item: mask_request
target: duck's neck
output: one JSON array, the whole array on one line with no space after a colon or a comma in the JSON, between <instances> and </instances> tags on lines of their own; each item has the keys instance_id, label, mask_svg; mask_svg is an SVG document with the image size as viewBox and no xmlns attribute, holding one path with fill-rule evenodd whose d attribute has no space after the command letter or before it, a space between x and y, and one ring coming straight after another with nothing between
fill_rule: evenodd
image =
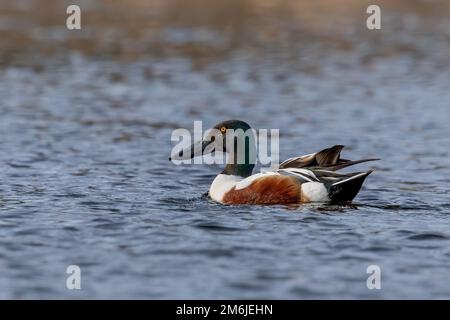
<instances>
[{"instance_id":1,"label":"duck's neck","mask_svg":"<svg viewBox=\"0 0 450 320\"><path fill-rule=\"evenodd\" d=\"M239 158L235 142L235 150L232 154L228 153L228 162L225 168L222 172L222 174L238 176L245 178L251 175L255 165L256 153L256 148L253 141L246 140L245 149L245 159Z\"/></svg>"},{"instance_id":2,"label":"duck's neck","mask_svg":"<svg viewBox=\"0 0 450 320\"><path fill-rule=\"evenodd\" d=\"M251 175L254 167L254 164L227 164L225 168L222 172L222 174L238 176L245 178Z\"/></svg>"}]
</instances>

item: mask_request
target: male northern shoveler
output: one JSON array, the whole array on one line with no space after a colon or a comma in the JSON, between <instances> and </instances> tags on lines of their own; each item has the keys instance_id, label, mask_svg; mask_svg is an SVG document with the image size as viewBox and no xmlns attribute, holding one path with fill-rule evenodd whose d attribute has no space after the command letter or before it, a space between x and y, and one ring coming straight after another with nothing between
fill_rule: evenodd
<instances>
[{"instance_id":1,"label":"male northern shoveler","mask_svg":"<svg viewBox=\"0 0 450 320\"><path fill-rule=\"evenodd\" d=\"M240 130L244 132L252 129L247 123L239 120L229 120L217 124L213 129L222 133L221 149L228 154L228 160L224 171L216 176L209 189L209 195L213 200L225 204L292 204L312 202L349 202L357 195L365 179L374 170L342 174L336 173L335 171L351 165L379 159L366 159L354 161L341 159L340 155L343 145L337 145L309 155L291 158L281 163L276 171L252 174L254 164L250 155L256 148L255 144L245 137L245 161L237 161L238 154L235 139L233 144L234 148L227 146L226 134ZM176 154L177 159L191 159L214 151L213 143L216 137L211 135Z\"/></svg>"}]
</instances>

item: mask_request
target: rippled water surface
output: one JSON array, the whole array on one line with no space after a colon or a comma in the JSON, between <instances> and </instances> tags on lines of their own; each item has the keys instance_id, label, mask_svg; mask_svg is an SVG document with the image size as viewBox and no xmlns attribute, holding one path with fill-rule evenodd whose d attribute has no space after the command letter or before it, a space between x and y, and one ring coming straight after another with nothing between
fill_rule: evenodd
<instances>
[{"instance_id":1,"label":"rippled water surface","mask_svg":"<svg viewBox=\"0 0 450 320\"><path fill-rule=\"evenodd\" d=\"M425 42L429 35L422 35L421 42L414 43L415 35L405 40L411 47L391 51L383 49L372 59L369 51L379 49L356 42L351 49L342 51L304 50L299 56L257 55L244 49L198 68L191 59L184 57L146 57L131 61L98 58L74 52L39 62L36 66L7 65L0 72L0 298L277 298L294 299L317 298L450 298L450 153L450 118L449 35L435 34L430 41L440 50L433 51ZM280 128L281 159L308 153L336 144L345 144L344 158L381 157L382 161L370 165L376 170L367 180L353 206L315 204L292 207L276 206L221 206L202 196L221 167L204 165L176 166L167 160L173 145L170 140L172 130L180 127L192 129L194 120L202 120L205 128L230 117L245 120L255 128ZM82 272L82 291L66 290L66 267L73 264L80 265ZM368 290L366 268L373 264L380 266L382 273L382 290ZM174 30L167 33L168 41L180 35ZM191 34L182 32L183 39Z\"/></svg>"}]
</instances>

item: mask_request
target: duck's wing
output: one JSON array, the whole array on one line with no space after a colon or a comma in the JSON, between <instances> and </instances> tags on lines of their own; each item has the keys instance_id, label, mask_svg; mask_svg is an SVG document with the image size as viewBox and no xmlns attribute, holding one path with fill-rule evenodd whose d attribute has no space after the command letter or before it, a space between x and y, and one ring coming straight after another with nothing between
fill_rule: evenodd
<instances>
[{"instance_id":1,"label":"duck's wing","mask_svg":"<svg viewBox=\"0 0 450 320\"><path fill-rule=\"evenodd\" d=\"M338 173L334 171L322 169L288 168L284 169L279 169L275 172L282 175L287 175L292 176L296 178L302 183L313 182L317 182L325 184L330 185L334 183L339 182L357 175L363 172L343 173Z\"/></svg>"},{"instance_id":2,"label":"duck's wing","mask_svg":"<svg viewBox=\"0 0 450 320\"><path fill-rule=\"evenodd\" d=\"M277 172L278 174L283 175L291 176L297 179L300 183L315 182L321 182L320 180L315 174L313 170L306 169L302 168L285 168L283 169L278 169Z\"/></svg>"},{"instance_id":3,"label":"duck's wing","mask_svg":"<svg viewBox=\"0 0 450 320\"><path fill-rule=\"evenodd\" d=\"M290 158L282 162L279 166L280 169L292 168L325 169L330 171L334 171L353 165L365 162L378 160L380 159L372 158L357 160L353 160L341 159L340 155L342 150L345 147L342 145L337 145L320 151L315 153L297 157Z\"/></svg>"},{"instance_id":4,"label":"duck's wing","mask_svg":"<svg viewBox=\"0 0 450 320\"><path fill-rule=\"evenodd\" d=\"M277 171L282 175L290 175L295 177L302 185L305 184L306 188L302 188L302 191L310 201L323 201L327 198L327 201L342 202L351 201L357 195L361 188L363 183L369 174L373 172L373 170L362 172L356 172L344 174L337 173L333 171L322 169L285 168ZM325 192L326 197L323 196Z\"/></svg>"}]
</instances>

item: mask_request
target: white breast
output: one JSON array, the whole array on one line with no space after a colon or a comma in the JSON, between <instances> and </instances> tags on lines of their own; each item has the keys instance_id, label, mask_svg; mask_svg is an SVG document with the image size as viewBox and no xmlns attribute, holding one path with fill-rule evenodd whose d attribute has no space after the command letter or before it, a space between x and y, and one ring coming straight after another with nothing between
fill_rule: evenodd
<instances>
[{"instance_id":1,"label":"white breast","mask_svg":"<svg viewBox=\"0 0 450 320\"><path fill-rule=\"evenodd\" d=\"M225 194L234 187L237 183L243 179L242 177L231 175L219 174L214 180L211 185L209 190L209 194L212 199L216 201L221 202Z\"/></svg>"}]
</instances>

